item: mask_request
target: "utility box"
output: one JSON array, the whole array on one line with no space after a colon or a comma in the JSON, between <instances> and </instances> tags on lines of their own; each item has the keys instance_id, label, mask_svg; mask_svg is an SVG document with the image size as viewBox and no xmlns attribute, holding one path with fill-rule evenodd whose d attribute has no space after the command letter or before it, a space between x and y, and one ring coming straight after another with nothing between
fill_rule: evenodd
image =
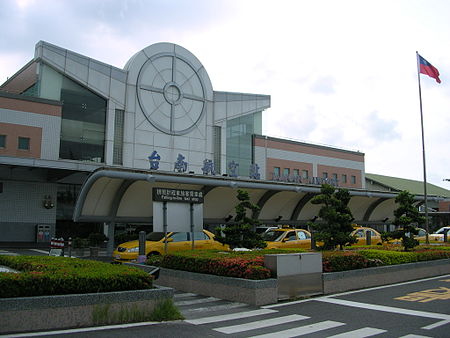
<instances>
[{"instance_id":1,"label":"utility box","mask_svg":"<svg viewBox=\"0 0 450 338\"><path fill-rule=\"evenodd\" d=\"M282 300L321 294L323 294L322 269L322 253L306 253L280 254L264 255L264 265L275 274L278 282L278 299Z\"/></svg>"}]
</instances>

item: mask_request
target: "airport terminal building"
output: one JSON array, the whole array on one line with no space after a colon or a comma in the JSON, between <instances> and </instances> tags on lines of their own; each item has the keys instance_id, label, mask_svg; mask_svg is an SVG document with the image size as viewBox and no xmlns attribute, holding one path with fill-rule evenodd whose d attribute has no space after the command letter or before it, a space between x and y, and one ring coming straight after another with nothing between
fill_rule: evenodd
<instances>
[{"instance_id":1,"label":"airport terminal building","mask_svg":"<svg viewBox=\"0 0 450 338\"><path fill-rule=\"evenodd\" d=\"M262 135L262 112L270 107L270 95L215 91L206 70L193 53L176 44L160 43L149 46L132 56L123 69L112 66L40 40L36 45L34 58L0 87L0 242L24 242L45 241L52 235L80 235L98 226L112 228L126 224L146 224L151 228L153 220L151 188L199 191L204 198L203 211L203 226L210 227L223 223L234 214L236 188L249 190L253 202L262 208L256 216L264 223L303 226L317 214L319 207L310 203L311 198L319 192L322 182L348 188L353 196L350 204L356 223L382 226L393 217L395 192L380 185L367 188L363 153ZM436 202L450 197L444 190L429 197Z\"/></svg>"}]
</instances>

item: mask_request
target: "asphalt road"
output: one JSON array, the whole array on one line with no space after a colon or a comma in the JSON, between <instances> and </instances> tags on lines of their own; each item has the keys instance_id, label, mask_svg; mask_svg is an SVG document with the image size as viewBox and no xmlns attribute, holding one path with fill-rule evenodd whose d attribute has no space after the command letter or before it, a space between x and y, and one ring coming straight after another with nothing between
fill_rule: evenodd
<instances>
[{"instance_id":1,"label":"asphalt road","mask_svg":"<svg viewBox=\"0 0 450 338\"><path fill-rule=\"evenodd\" d=\"M217 305L221 300L215 302L207 297L189 294L177 294L175 301L187 319L183 321L160 323L143 323L53 332L29 333L25 335L15 335L10 337L30 336L71 337L242 337L294 337L298 336L317 337L366 337L370 336L385 337L450 337L450 275L422 280L315 298L260 307L253 307L229 302L225 304ZM195 303L202 307L194 309Z\"/></svg>"}]
</instances>

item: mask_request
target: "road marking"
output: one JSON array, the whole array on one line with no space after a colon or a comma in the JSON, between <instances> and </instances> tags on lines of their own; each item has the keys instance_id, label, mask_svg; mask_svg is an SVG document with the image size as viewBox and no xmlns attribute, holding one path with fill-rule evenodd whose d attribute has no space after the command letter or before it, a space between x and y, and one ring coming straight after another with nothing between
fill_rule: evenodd
<instances>
[{"instance_id":1,"label":"road marking","mask_svg":"<svg viewBox=\"0 0 450 338\"><path fill-rule=\"evenodd\" d=\"M444 321L440 321L429 325L424 327L421 328L423 329L430 330L440 326L446 325L446 324L450 323L450 320L442 320Z\"/></svg>"},{"instance_id":2,"label":"road marking","mask_svg":"<svg viewBox=\"0 0 450 338\"><path fill-rule=\"evenodd\" d=\"M178 306L192 305L197 304L212 302L219 301L223 300L218 298L212 297L208 297L206 298L197 299L191 300L179 301L175 301L175 304Z\"/></svg>"},{"instance_id":3,"label":"road marking","mask_svg":"<svg viewBox=\"0 0 450 338\"><path fill-rule=\"evenodd\" d=\"M265 309L257 309L259 310L255 310L249 311L236 313L223 315L213 316L195 319L190 320L186 320L184 321L195 325L205 324L223 321L245 318L272 313L279 312L275 310Z\"/></svg>"},{"instance_id":4,"label":"road marking","mask_svg":"<svg viewBox=\"0 0 450 338\"><path fill-rule=\"evenodd\" d=\"M418 335L413 334L409 334L404 336L398 337L401 338L431 338L433 337Z\"/></svg>"},{"instance_id":5,"label":"road marking","mask_svg":"<svg viewBox=\"0 0 450 338\"><path fill-rule=\"evenodd\" d=\"M266 334L255 336L252 338L287 338L294 337L307 334L315 333L315 332L329 329L341 326L347 324L333 321L324 321L317 323L303 326L282 331Z\"/></svg>"},{"instance_id":6,"label":"road marking","mask_svg":"<svg viewBox=\"0 0 450 338\"><path fill-rule=\"evenodd\" d=\"M34 251L40 253L47 254L47 255L49 254L49 250L34 249L30 249L30 251Z\"/></svg>"},{"instance_id":7,"label":"road marking","mask_svg":"<svg viewBox=\"0 0 450 338\"><path fill-rule=\"evenodd\" d=\"M377 335L382 333L387 332L386 330L374 328L366 327L367 328L356 329L358 330L349 331L344 333L331 336L328 336L328 338L362 338Z\"/></svg>"},{"instance_id":8,"label":"road marking","mask_svg":"<svg viewBox=\"0 0 450 338\"><path fill-rule=\"evenodd\" d=\"M103 326L83 328L76 329L60 330L50 331L38 332L18 334L14 334L3 336L2 337L14 338L17 337L26 337L43 336L61 334L65 334L85 332L96 331L127 328L134 327L150 325L154 325L161 324L161 322L141 322L139 323L121 324L115 325Z\"/></svg>"},{"instance_id":9,"label":"road marking","mask_svg":"<svg viewBox=\"0 0 450 338\"><path fill-rule=\"evenodd\" d=\"M226 310L244 307L248 307L248 304L242 303L232 303L228 304L225 304L212 306L197 308L185 309L181 310L182 314L190 314L194 312L209 312L222 310Z\"/></svg>"},{"instance_id":10,"label":"road marking","mask_svg":"<svg viewBox=\"0 0 450 338\"><path fill-rule=\"evenodd\" d=\"M446 300L450 299L450 288L443 287L439 287L435 289L429 289L417 292L408 293L407 295L399 297L393 299L399 300L424 303L436 300Z\"/></svg>"},{"instance_id":11,"label":"road marking","mask_svg":"<svg viewBox=\"0 0 450 338\"><path fill-rule=\"evenodd\" d=\"M429 318L446 320L450 320L450 315L444 314L421 311L400 308L380 305L364 303L345 300L328 298L322 298L317 301L323 302L353 307L366 309L371 310L387 312L400 314L405 315L415 316Z\"/></svg>"},{"instance_id":12,"label":"road marking","mask_svg":"<svg viewBox=\"0 0 450 338\"><path fill-rule=\"evenodd\" d=\"M410 281L399 283L368 288L359 290L356 290L330 295L307 299L296 301L280 303L275 304L271 305L261 306L261 308L269 309L272 308L287 306L298 304L300 303L313 301L333 297L338 297L358 293L377 290L393 287L411 284L428 281L437 279L450 277L450 275L442 275L440 276L432 277L419 280Z\"/></svg>"},{"instance_id":13,"label":"road marking","mask_svg":"<svg viewBox=\"0 0 450 338\"><path fill-rule=\"evenodd\" d=\"M198 296L198 294L192 293L176 293L175 295L174 293L174 298L182 298L187 297Z\"/></svg>"},{"instance_id":14,"label":"road marking","mask_svg":"<svg viewBox=\"0 0 450 338\"><path fill-rule=\"evenodd\" d=\"M241 332L256 329L268 327L286 323L307 319L311 318L300 315L289 315L287 316L280 317L264 320L256 321L248 323L243 324L224 327L214 329L214 330L222 333L229 334Z\"/></svg>"}]
</instances>

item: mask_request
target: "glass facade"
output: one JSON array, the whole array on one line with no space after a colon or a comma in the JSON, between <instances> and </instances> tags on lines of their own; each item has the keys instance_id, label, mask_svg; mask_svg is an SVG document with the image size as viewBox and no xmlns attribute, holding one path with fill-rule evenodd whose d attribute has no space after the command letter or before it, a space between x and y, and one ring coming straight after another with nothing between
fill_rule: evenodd
<instances>
[{"instance_id":1,"label":"glass facade","mask_svg":"<svg viewBox=\"0 0 450 338\"><path fill-rule=\"evenodd\" d=\"M229 175L230 171L227 164L233 161L239 164L238 170L236 173L240 176L248 177L253 158L252 135L255 134L261 135L262 131L262 112L256 112L258 113L251 114L233 119L227 121L226 138L227 168L227 172Z\"/></svg>"},{"instance_id":2,"label":"glass facade","mask_svg":"<svg viewBox=\"0 0 450 338\"><path fill-rule=\"evenodd\" d=\"M39 96L43 98L63 101L62 112L60 149L60 158L65 159L100 162L104 162L105 132L107 100L97 95L70 79L64 76L45 64L40 64L41 71L40 80L37 86L39 89Z\"/></svg>"},{"instance_id":3,"label":"glass facade","mask_svg":"<svg viewBox=\"0 0 450 338\"><path fill-rule=\"evenodd\" d=\"M124 110L115 109L115 119L114 136L113 159L113 164L122 165L123 163L123 145L124 123Z\"/></svg>"}]
</instances>

